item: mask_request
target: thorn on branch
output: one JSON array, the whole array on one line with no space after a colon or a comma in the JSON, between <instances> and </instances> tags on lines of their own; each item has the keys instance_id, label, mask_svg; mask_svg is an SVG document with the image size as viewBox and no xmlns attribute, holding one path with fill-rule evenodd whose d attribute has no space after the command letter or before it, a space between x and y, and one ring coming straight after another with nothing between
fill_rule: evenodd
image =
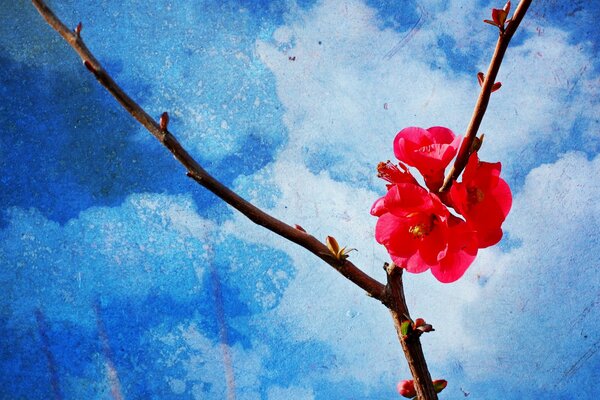
<instances>
[{"instance_id":1,"label":"thorn on branch","mask_svg":"<svg viewBox=\"0 0 600 400\"><path fill-rule=\"evenodd\" d=\"M76 27L75 26L74 32L78 38L79 36L80 38L80 34L82 29L82 22L79 22Z\"/></svg>"},{"instance_id":2,"label":"thorn on branch","mask_svg":"<svg viewBox=\"0 0 600 400\"><path fill-rule=\"evenodd\" d=\"M166 132L168 128L169 118L169 116L167 112L163 112L160 118L159 123L160 129L162 132Z\"/></svg>"}]
</instances>

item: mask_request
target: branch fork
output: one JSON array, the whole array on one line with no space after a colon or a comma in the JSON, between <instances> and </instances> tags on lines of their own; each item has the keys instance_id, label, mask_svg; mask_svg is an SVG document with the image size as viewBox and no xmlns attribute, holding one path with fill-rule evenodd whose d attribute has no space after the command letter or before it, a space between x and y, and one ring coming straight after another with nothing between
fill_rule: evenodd
<instances>
[{"instance_id":1,"label":"branch fork","mask_svg":"<svg viewBox=\"0 0 600 400\"><path fill-rule=\"evenodd\" d=\"M81 37L82 22L70 31L42 0L32 0L33 4L49 25L58 32L78 54L86 67L106 90L142 125L165 146L186 170L186 175L207 189L255 223L304 248L324 261L372 297L380 301L389 309L413 378L418 400L437 400L437 395L429 373L420 342L421 333L432 331L433 327L420 318L414 321L410 317L404 294L402 277L403 269L395 264L385 264L387 284L384 285L365 273L348 260L348 252L353 249L340 248L333 237L328 237L325 244L306 232L300 225L289 225L277 219L245 200L205 171L168 130L169 116L165 111L157 122L131 98L125 92L104 69L87 47ZM486 75L479 73L478 79L482 88L472 117L454 164L438 193L442 197L463 170L471 153L477 151L483 139L476 136L487 107L491 93L500 88L501 84L495 81L505 52L512 37L524 16L532 0L521 0L511 20L506 20L510 7L510 1L503 11L506 15L496 10L492 23L500 28L500 33L494 54Z\"/></svg>"}]
</instances>

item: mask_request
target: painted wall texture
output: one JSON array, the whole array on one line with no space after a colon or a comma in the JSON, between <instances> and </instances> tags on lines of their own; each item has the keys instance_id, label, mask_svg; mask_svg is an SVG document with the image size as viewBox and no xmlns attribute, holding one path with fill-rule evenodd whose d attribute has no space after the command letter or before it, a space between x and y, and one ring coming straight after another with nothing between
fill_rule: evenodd
<instances>
[{"instance_id":1,"label":"painted wall texture","mask_svg":"<svg viewBox=\"0 0 600 400\"><path fill-rule=\"evenodd\" d=\"M310 254L255 226L188 179L180 165L99 86L69 47L50 29L27 0L0 1L0 206L0 398L9 399L396 399L395 383L410 376L385 309ZM475 73L486 68L498 32L481 21L501 2L477 1L308 0L270 1L228 0L53 1L48 4L72 27L83 20L83 38L114 78L153 116L169 110L171 130L209 172L285 222L300 224L319 239L329 235L356 249L351 260L382 281L387 253L373 238L376 219L368 214L371 205L386 189L376 177L376 163L392 158L392 139L405 126L447 126L459 133L465 130L479 90ZM513 189L514 202L501 245L482 251L463 279L444 286L427 273L405 277L409 308L437 328L422 340L433 376L450 381L442 399L596 399L600 374L600 205L599 2L585 1L535 1L510 48L499 75L503 88L494 94L481 131L486 134L482 159L503 162L503 175Z\"/></svg>"}]
</instances>

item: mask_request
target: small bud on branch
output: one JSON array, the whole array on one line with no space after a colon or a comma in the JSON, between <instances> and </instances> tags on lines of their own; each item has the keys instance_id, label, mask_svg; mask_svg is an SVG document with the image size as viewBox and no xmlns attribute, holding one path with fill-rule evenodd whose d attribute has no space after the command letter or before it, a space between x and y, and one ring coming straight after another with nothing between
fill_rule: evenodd
<instances>
[{"instance_id":1,"label":"small bud on branch","mask_svg":"<svg viewBox=\"0 0 600 400\"><path fill-rule=\"evenodd\" d=\"M82 22L79 22L75 29L74 28L74 32L79 38L82 28Z\"/></svg>"},{"instance_id":2,"label":"small bud on branch","mask_svg":"<svg viewBox=\"0 0 600 400\"><path fill-rule=\"evenodd\" d=\"M356 249L352 248L348 249L346 247L340 248L339 244L335 238L331 236L327 236L326 240L326 244L328 248L338 261L344 262L349 256L348 255L349 252Z\"/></svg>"},{"instance_id":3,"label":"small bud on branch","mask_svg":"<svg viewBox=\"0 0 600 400\"><path fill-rule=\"evenodd\" d=\"M480 87L481 85L482 87L485 79L485 76L483 72L478 72L477 76Z\"/></svg>"},{"instance_id":4,"label":"small bud on branch","mask_svg":"<svg viewBox=\"0 0 600 400\"><path fill-rule=\"evenodd\" d=\"M475 137L472 143L470 154L474 153L479 151L483 143L483 142L485 135L486 134L482 134L478 137Z\"/></svg>"},{"instance_id":5,"label":"small bud on branch","mask_svg":"<svg viewBox=\"0 0 600 400\"><path fill-rule=\"evenodd\" d=\"M420 336L422 333L431 332L435 330L431 324L427 324L423 318L417 318L414 322L409 319L403 321L400 327L401 334L405 340L409 335L414 334Z\"/></svg>"},{"instance_id":6,"label":"small bud on branch","mask_svg":"<svg viewBox=\"0 0 600 400\"><path fill-rule=\"evenodd\" d=\"M479 85L482 87L485 80L485 76L483 72L479 72L477 75ZM496 91L501 88L502 84L501 82L495 82L492 86L491 91L492 93Z\"/></svg>"},{"instance_id":7,"label":"small bud on branch","mask_svg":"<svg viewBox=\"0 0 600 400\"><path fill-rule=\"evenodd\" d=\"M437 379L439 380L433 380L433 382L434 390L437 392L435 393L439 393L446 388L448 383L446 380L442 379Z\"/></svg>"},{"instance_id":8,"label":"small bud on branch","mask_svg":"<svg viewBox=\"0 0 600 400\"><path fill-rule=\"evenodd\" d=\"M163 112L161 115L159 122L160 129L162 132L166 132L168 128L169 118L169 116L167 112Z\"/></svg>"},{"instance_id":9,"label":"small bud on branch","mask_svg":"<svg viewBox=\"0 0 600 400\"><path fill-rule=\"evenodd\" d=\"M510 14L511 3L509 0L502 9L498 9L494 8L492 10L492 20L484 20L483 22L487 23L494 26L498 27L501 33L504 33L505 29L505 24L510 23L510 19L507 19L509 12Z\"/></svg>"},{"instance_id":10,"label":"small bud on branch","mask_svg":"<svg viewBox=\"0 0 600 400\"><path fill-rule=\"evenodd\" d=\"M417 394L414 385L414 380L403 380L398 383L397 388L398 393L403 397L412 399L412 398L416 397Z\"/></svg>"},{"instance_id":11,"label":"small bud on branch","mask_svg":"<svg viewBox=\"0 0 600 400\"><path fill-rule=\"evenodd\" d=\"M297 224L294 225L295 229L297 229L298 230L306 233L306 230L301 226Z\"/></svg>"},{"instance_id":12,"label":"small bud on branch","mask_svg":"<svg viewBox=\"0 0 600 400\"><path fill-rule=\"evenodd\" d=\"M398 393L403 397L413 399L417 399L417 393L414 384L414 380L403 380L398 383L397 388ZM438 379L432 381L435 392L439 393L444 390L447 386L447 381L443 379Z\"/></svg>"}]
</instances>

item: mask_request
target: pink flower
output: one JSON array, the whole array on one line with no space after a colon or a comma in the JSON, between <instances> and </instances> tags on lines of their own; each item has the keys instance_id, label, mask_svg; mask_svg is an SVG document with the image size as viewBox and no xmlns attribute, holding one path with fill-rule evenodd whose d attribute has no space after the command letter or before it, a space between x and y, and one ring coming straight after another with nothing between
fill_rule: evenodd
<instances>
[{"instance_id":1,"label":"pink flower","mask_svg":"<svg viewBox=\"0 0 600 400\"><path fill-rule=\"evenodd\" d=\"M512 200L510 189L504 180L499 177L501 167L500 163L479 162L476 151L469 159L460 182L455 182L450 191L439 196L437 192L443 182L445 168L456 155L460 140L449 129L442 127L423 128L410 127L400 131L394 141L394 154L401 161L397 166L389 161L378 164L378 176L388 182L386 195L378 199L371 208L371 214L378 217L375 235L377 242L384 245L394 263L412 273L421 273L429 269L437 280L444 283L454 282L462 277L475 258L479 249L498 243L502 236L501 226L510 209ZM403 163L413 166L422 174L430 191L420 186ZM454 208L457 214L451 214L447 206Z\"/></svg>"},{"instance_id":2,"label":"pink flower","mask_svg":"<svg viewBox=\"0 0 600 400\"><path fill-rule=\"evenodd\" d=\"M437 197L415 183L398 183L391 186L385 196L377 200L371 210L372 214L379 217L376 227L375 239L385 246L394 263L410 272L417 273L423 272L439 263L446 253L448 241L448 232L447 220L450 213Z\"/></svg>"},{"instance_id":3,"label":"pink flower","mask_svg":"<svg viewBox=\"0 0 600 400\"><path fill-rule=\"evenodd\" d=\"M387 194L376 201L371 208L371 214L380 218L376 226L375 239L385 246L394 263L412 273L420 273L430 269L435 278L444 283L453 282L462 276L475 258L478 249L475 231L462 220L450 214L447 208L436 195L419 186L414 179L401 163L399 168L389 162L378 164L378 176L389 182Z\"/></svg>"},{"instance_id":4,"label":"pink flower","mask_svg":"<svg viewBox=\"0 0 600 400\"><path fill-rule=\"evenodd\" d=\"M429 189L434 192L440 188L444 179L444 170L456 154L461 140L461 136L456 136L450 129L438 126L427 129L412 127L406 128L400 131L396 136L394 142L394 152L396 157L401 161L416 168L423 175L426 184Z\"/></svg>"},{"instance_id":5,"label":"pink flower","mask_svg":"<svg viewBox=\"0 0 600 400\"><path fill-rule=\"evenodd\" d=\"M462 182L455 182L450 191L450 198L453 206L460 214L464 216L467 222L475 231L479 248L484 248L498 243L502 237L502 231L501 226L510 210L512 203L512 195L508 184L499 177L501 169L501 163L480 162L476 152L470 156L462 176Z\"/></svg>"},{"instance_id":6,"label":"pink flower","mask_svg":"<svg viewBox=\"0 0 600 400\"><path fill-rule=\"evenodd\" d=\"M387 187L389 189L398 183L410 183L417 184L417 182L405 166L401 162L398 167L389 161L385 162L380 162L377 167L378 173L378 177L388 182ZM375 216L379 216L385 212L384 201L384 196L377 200L371 208L371 214Z\"/></svg>"}]
</instances>

